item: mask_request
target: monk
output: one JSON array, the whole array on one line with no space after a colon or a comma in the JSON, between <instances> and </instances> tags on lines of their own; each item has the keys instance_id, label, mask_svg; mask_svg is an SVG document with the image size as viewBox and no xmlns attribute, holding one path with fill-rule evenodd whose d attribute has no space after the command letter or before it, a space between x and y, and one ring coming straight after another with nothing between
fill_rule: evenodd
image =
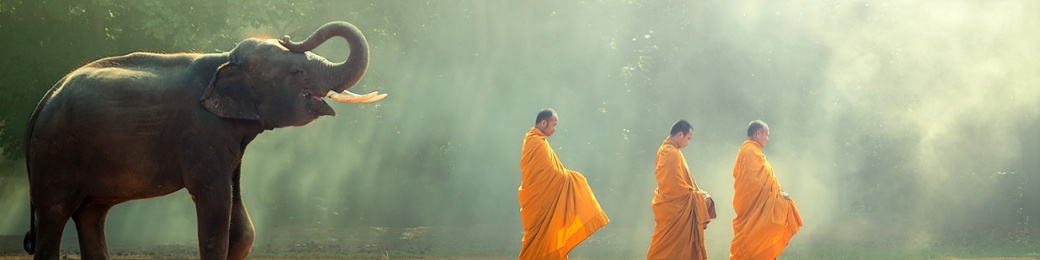
<instances>
[{"instance_id":1,"label":"monk","mask_svg":"<svg viewBox=\"0 0 1040 260\"><path fill-rule=\"evenodd\" d=\"M647 253L647 260L658 259L667 260L690 259L707 259L704 241L704 231L710 221L706 200L711 195L699 189L689 173L686 160L680 150L688 145L693 135L693 127L685 120L680 120L673 125L669 136L664 140L657 153L655 173L658 185L652 203L652 207L656 223L650 247Z\"/></svg>"},{"instance_id":2,"label":"monk","mask_svg":"<svg viewBox=\"0 0 1040 260\"><path fill-rule=\"evenodd\" d=\"M772 168L762 151L769 139L769 129L767 124L759 119L750 123L747 129L748 138L739 149L733 172L735 193L733 203L736 216L733 221L734 235L731 245L730 259L776 259L788 244L791 238L803 224L795 203L779 184Z\"/></svg>"},{"instance_id":3,"label":"monk","mask_svg":"<svg viewBox=\"0 0 1040 260\"><path fill-rule=\"evenodd\" d=\"M521 220L524 227L521 250L519 256L520 260L535 259L544 260L567 259L568 252L596 231L606 225L609 221L589 187L584 176L578 172L564 168L545 138L554 134L559 118L553 109L543 109L536 118L536 124L526 135L523 145L520 163L521 173L521 184L518 191Z\"/></svg>"}]
</instances>

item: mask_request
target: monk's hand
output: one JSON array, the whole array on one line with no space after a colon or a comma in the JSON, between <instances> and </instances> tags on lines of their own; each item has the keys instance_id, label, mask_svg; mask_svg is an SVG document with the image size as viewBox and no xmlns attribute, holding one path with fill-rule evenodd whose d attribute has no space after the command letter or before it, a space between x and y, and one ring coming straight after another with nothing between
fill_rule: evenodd
<instances>
[{"instance_id":1,"label":"monk's hand","mask_svg":"<svg viewBox=\"0 0 1040 260\"><path fill-rule=\"evenodd\" d=\"M781 192L781 195L785 198L783 199L790 200L791 200L790 198L790 194L789 194L785 192Z\"/></svg>"}]
</instances>

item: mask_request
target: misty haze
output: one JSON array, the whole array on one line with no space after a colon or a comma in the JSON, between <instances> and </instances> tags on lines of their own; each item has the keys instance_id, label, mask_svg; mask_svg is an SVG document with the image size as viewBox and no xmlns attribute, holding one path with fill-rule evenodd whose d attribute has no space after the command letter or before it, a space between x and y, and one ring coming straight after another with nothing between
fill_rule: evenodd
<instances>
[{"instance_id":1,"label":"misty haze","mask_svg":"<svg viewBox=\"0 0 1040 260\"><path fill-rule=\"evenodd\" d=\"M693 179L718 202L718 217L707 226L705 242L710 259L727 258L733 233L734 160L751 119L768 122L771 141L764 151L785 191L797 202L804 224L780 258L790 259L1040 258L1040 175L1040 2L1027 0L967 1L480 1L214 1L173 2L150 0L113 4L106 1L61 1L50 3L0 0L0 31L13 39L0 42L5 58L0 63L0 110L0 257L30 257L20 247L29 225L29 192L22 146L25 124L37 101L66 73L92 60L136 51L175 52L225 52L249 36L304 38L327 21L346 21L362 29L372 52L367 74L351 91L389 93L381 102L362 104L330 103L337 116L320 118L308 125L264 131L249 145L242 162L242 195L257 232L251 258L516 258L523 232L517 199L521 145L540 108L553 108L560 114L557 132L547 139L566 168L582 172L611 222L571 252L573 259L644 259L653 232L654 158L673 121L686 118L696 131L684 153ZM110 211L106 229L111 254L198 258L195 204L184 189L167 196L119 204ZM348 57L346 42L337 38L313 51L337 63ZM63 253L77 253L75 226L69 221L62 242Z\"/></svg>"}]
</instances>

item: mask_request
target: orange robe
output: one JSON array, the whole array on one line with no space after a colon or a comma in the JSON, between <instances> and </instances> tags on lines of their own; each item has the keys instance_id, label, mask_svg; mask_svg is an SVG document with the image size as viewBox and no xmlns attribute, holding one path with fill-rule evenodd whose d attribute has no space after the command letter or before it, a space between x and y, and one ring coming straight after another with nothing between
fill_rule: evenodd
<instances>
[{"instance_id":1,"label":"orange robe","mask_svg":"<svg viewBox=\"0 0 1040 260\"><path fill-rule=\"evenodd\" d=\"M770 165L762 152L762 146L754 141L746 140L739 150L733 172L735 195L733 201L736 216L733 221L734 235L731 245L730 259L775 259L789 243L790 239L799 229L803 224L794 201L785 199L781 193L782 189Z\"/></svg>"},{"instance_id":2,"label":"orange robe","mask_svg":"<svg viewBox=\"0 0 1040 260\"><path fill-rule=\"evenodd\" d=\"M545 138L544 134L536 128L532 128L525 136L520 163L522 181L518 191L521 218L524 229L521 250L519 256L519 260L534 259L567 259L567 254L576 246L596 231L606 225L609 221L590 189L584 176L577 172L564 168Z\"/></svg>"},{"instance_id":3,"label":"orange robe","mask_svg":"<svg viewBox=\"0 0 1040 260\"><path fill-rule=\"evenodd\" d=\"M656 224L650 247L647 253L647 259L662 259L666 260L689 259L708 259L704 243L704 230L710 220L708 215L704 192L698 190L689 173L686 160L674 142L670 139L665 139L657 153L655 173L658 185L652 203Z\"/></svg>"}]
</instances>

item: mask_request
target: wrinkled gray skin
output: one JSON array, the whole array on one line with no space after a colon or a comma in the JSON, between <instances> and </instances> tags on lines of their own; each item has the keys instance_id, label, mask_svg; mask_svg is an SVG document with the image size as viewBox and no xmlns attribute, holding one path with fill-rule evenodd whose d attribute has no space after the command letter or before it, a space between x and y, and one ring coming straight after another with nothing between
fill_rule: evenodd
<instances>
[{"instance_id":1,"label":"wrinkled gray skin","mask_svg":"<svg viewBox=\"0 0 1040 260\"><path fill-rule=\"evenodd\" d=\"M305 125L319 117L336 113L321 99L328 90L343 91L358 82L368 66L368 46L360 31L346 22L334 22L325 25L302 43L275 40L246 39L227 53L189 53L173 54L137 53L101 59L73 71L58 82L38 104L29 121L25 147L32 208L31 227L25 238L25 249L37 259L58 259L60 241L64 227L70 217L75 221L83 259L106 259L107 251L104 230L106 214L112 206L126 201L161 196L186 188L196 204L201 259L244 259L251 249L254 231L240 193L241 160L247 145L261 132L281 127ZM345 37L350 45L350 56L345 62L336 64L308 51L333 36Z\"/></svg>"}]
</instances>

